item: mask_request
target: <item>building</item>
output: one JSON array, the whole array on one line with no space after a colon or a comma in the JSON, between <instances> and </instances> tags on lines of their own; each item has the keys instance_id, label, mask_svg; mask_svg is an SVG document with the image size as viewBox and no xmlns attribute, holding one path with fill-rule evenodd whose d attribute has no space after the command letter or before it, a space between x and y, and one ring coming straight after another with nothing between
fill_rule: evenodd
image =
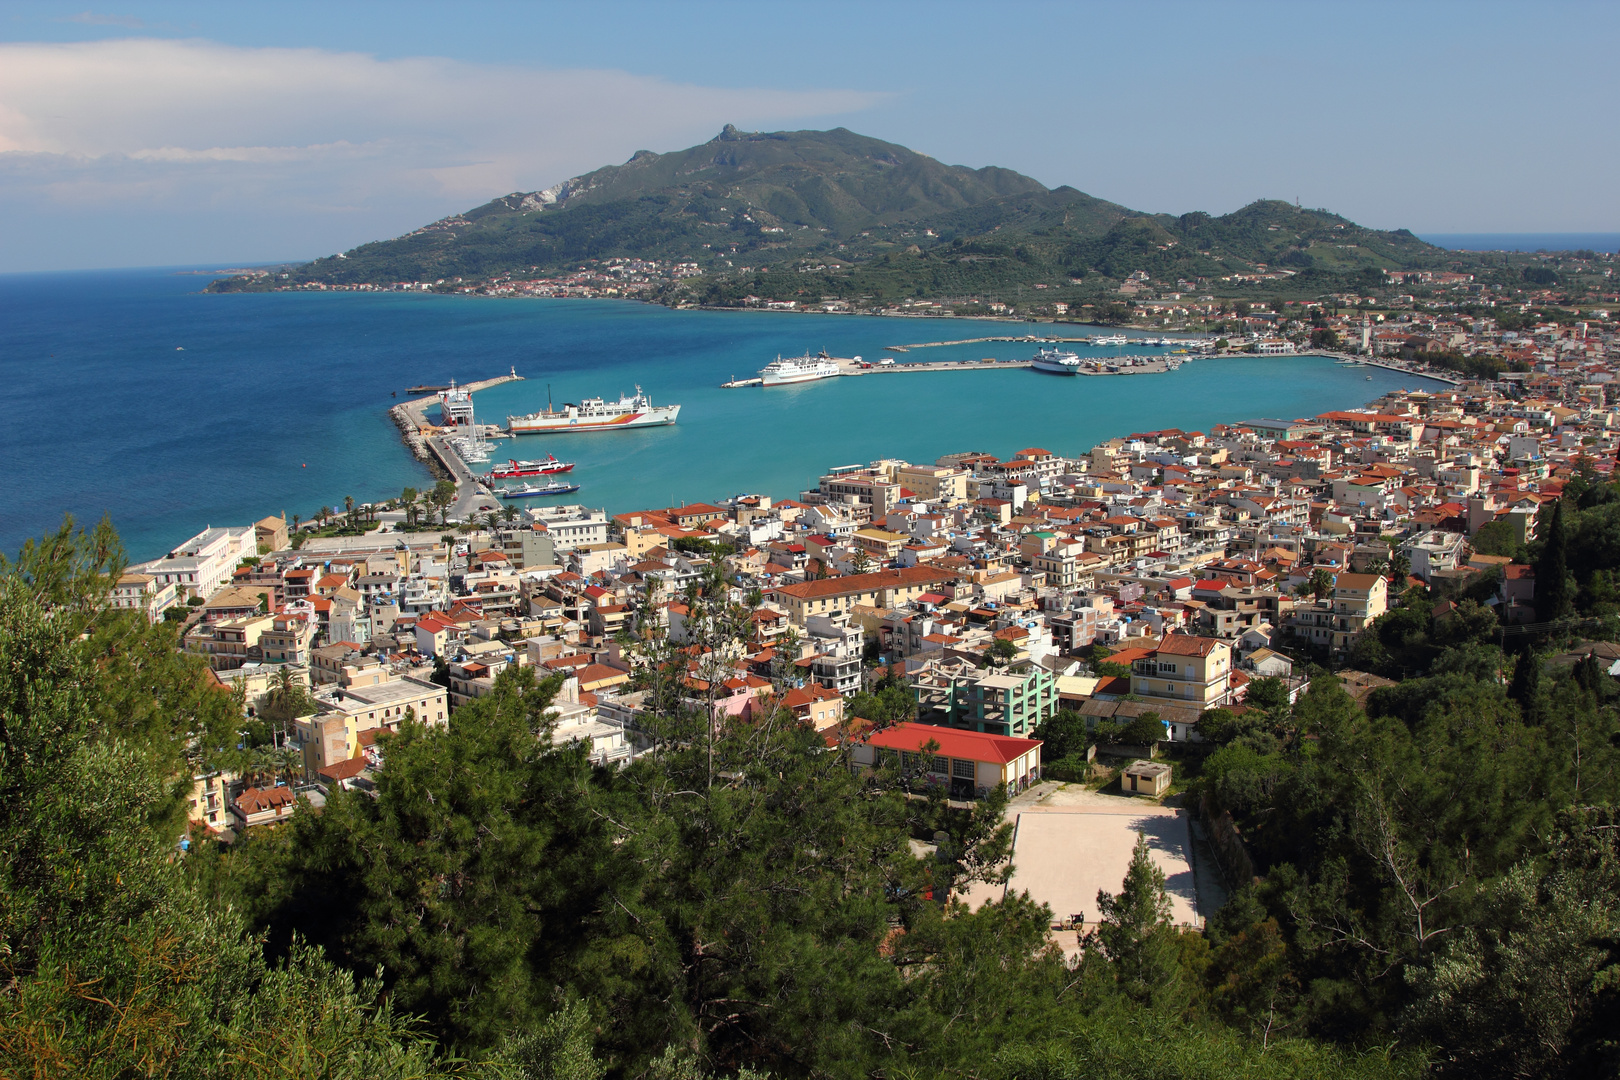
<instances>
[{"instance_id":1,"label":"building","mask_svg":"<svg viewBox=\"0 0 1620 1080\"><path fill-rule=\"evenodd\" d=\"M112 589L109 599L110 606L121 609L143 611L149 621L155 621L177 601L178 591L174 583L160 584L155 575L132 572L125 572Z\"/></svg>"},{"instance_id":2,"label":"building","mask_svg":"<svg viewBox=\"0 0 1620 1080\"><path fill-rule=\"evenodd\" d=\"M1203 710L1232 703L1232 651L1230 643L1215 638L1176 634L1164 637L1158 646L1133 663L1130 683L1131 693L1142 699L1166 699Z\"/></svg>"},{"instance_id":3,"label":"building","mask_svg":"<svg viewBox=\"0 0 1620 1080\"><path fill-rule=\"evenodd\" d=\"M268 788L247 787L231 803L231 810L237 824L243 829L266 824L276 824L289 818L295 809L296 797L291 788L279 784Z\"/></svg>"},{"instance_id":4,"label":"building","mask_svg":"<svg viewBox=\"0 0 1620 1080\"><path fill-rule=\"evenodd\" d=\"M270 615L255 615L239 619L222 621L211 624L201 623L188 632L184 640L184 650L205 657L212 671L222 672L241 667L251 661L262 661L264 657L261 641L264 634L272 629L275 619Z\"/></svg>"},{"instance_id":5,"label":"building","mask_svg":"<svg viewBox=\"0 0 1620 1080\"><path fill-rule=\"evenodd\" d=\"M951 672L938 672L932 685L923 694L921 717L923 721L995 735L1030 737L1037 727L1057 711L1059 699L1056 677L1052 671L1040 665L1028 664L1018 669L982 669L964 663ZM943 695L937 683L942 676L945 682Z\"/></svg>"},{"instance_id":6,"label":"building","mask_svg":"<svg viewBox=\"0 0 1620 1080\"><path fill-rule=\"evenodd\" d=\"M257 552L263 554L285 550L289 545L289 534L285 517L267 517L255 523L253 527Z\"/></svg>"},{"instance_id":7,"label":"building","mask_svg":"<svg viewBox=\"0 0 1620 1080\"><path fill-rule=\"evenodd\" d=\"M792 622L802 628L810 615L827 615L849 611L857 605L886 608L900 606L929 591L930 586L957 579L953 572L926 567L903 567L899 568L780 586L771 591L772 600L787 611Z\"/></svg>"},{"instance_id":8,"label":"building","mask_svg":"<svg viewBox=\"0 0 1620 1080\"><path fill-rule=\"evenodd\" d=\"M968 471L958 468L918 465L906 465L898 468L895 479L901 487L913 493L917 499L945 507L954 507L967 502Z\"/></svg>"},{"instance_id":9,"label":"building","mask_svg":"<svg viewBox=\"0 0 1620 1080\"><path fill-rule=\"evenodd\" d=\"M602 511L590 510L578 505L532 508L530 512L537 520L551 540L554 553L584 546L605 544L608 540L608 519Z\"/></svg>"},{"instance_id":10,"label":"building","mask_svg":"<svg viewBox=\"0 0 1620 1080\"><path fill-rule=\"evenodd\" d=\"M372 686L323 689L315 695L316 712L297 721L298 741L303 752L306 775L313 777L324 768L358 756L362 751L361 734L379 730L396 731L409 712L420 722L429 726L447 727L449 709L447 688L411 677L403 677Z\"/></svg>"},{"instance_id":11,"label":"building","mask_svg":"<svg viewBox=\"0 0 1620 1080\"><path fill-rule=\"evenodd\" d=\"M937 785L948 786L952 798L982 798L1000 784L1011 796L1040 780L1040 740L969 732L903 721L851 745L851 759L855 767L892 766Z\"/></svg>"},{"instance_id":12,"label":"building","mask_svg":"<svg viewBox=\"0 0 1620 1080\"><path fill-rule=\"evenodd\" d=\"M1172 767L1168 763L1149 761L1137 761L1125 768L1121 776L1121 788L1124 793L1132 795L1139 795L1156 798L1164 794L1170 788L1172 777Z\"/></svg>"},{"instance_id":13,"label":"building","mask_svg":"<svg viewBox=\"0 0 1620 1080\"><path fill-rule=\"evenodd\" d=\"M856 547L881 563L886 563L895 559L911 540L907 535L869 526L855 531L851 538Z\"/></svg>"},{"instance_id":14,"label":"building","mask_svg":"<svg viewBox=\"0 0 1620 1080\"><path fill-rule=\"evenodd\" d=\"M1370 624L1387 610L1387 581L1382 575L1341 573L1336 577L1332 605L1333 622L1331 648L1337 654L1348 650Z\"/></svg>"},{"instance_id":15,"label":"building","mask_svg":"<svg viewBox=\"0 0 1620 1080\"><path fill-rule=\"evenodd\" d=\"M174 585L181 596L208 596L228 582L241 559L256 554L257 550L253 526L210 528L186 541L162 558L130 567L131 571L152 576L160 586Z\"/></svg>"},{"instance_id":16,"label":"building","mask_svg":"<svg viewBox=\"0 0 1620 1080\"><path fill-rule=\"evenodd\" d=\"M318 628L313 610L301 610L305 605L294 605L272 617L272 626L260 634L259 643L265 662L300 665L308 665L310 652Z\"/></svg>"}]
</instances>

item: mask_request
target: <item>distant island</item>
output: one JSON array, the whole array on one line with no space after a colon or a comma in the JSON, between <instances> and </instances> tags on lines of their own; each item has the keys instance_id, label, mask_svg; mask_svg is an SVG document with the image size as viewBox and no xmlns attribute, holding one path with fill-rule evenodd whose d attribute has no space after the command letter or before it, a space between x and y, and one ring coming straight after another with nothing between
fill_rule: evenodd
<instances>
[{"instance_id":1,"label":"distant island","mask_svg":"<svg viewBox=\"0 0 1620 1080\"><path fill-rule=\"evenodd\" d=\"M394 238L294 267L237 274L211 282L211 291L408 290L503 296L631 297L673 306L758 307L782 310L1027 318L1228 331L1258 311L1286 324L1287 307L1377 311L1426 307L1492 317L1505 306L1552 321L1582 318L1592 306L1616 303L1611 254L1465 252L1437 248L1407 231L1368 229L1328 211L1263 199L1227 215L1145 213L1003 169L950 166L903 147L845 130L745 133L730 125L707 143L667 155L640 150L623 165L605 167L537 192L513 193ZM1311 326L1275 326L1304 340Z\"/></svg>"}]
</instances>

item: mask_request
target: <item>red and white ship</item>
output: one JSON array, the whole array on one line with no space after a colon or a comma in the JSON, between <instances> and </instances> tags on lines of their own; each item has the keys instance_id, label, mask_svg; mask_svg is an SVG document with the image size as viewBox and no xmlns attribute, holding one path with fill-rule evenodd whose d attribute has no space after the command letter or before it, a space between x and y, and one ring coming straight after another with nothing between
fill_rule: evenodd
<instances>
[{"instance_id":1,"label":"red and white ship","mask_svg":"<svg viewBox=\"0 0 1620 1080\"><path fill-rule=\"evenodd\" d=\"M483 478L486 482L527 477L568 473L575 468L575 463L559 461L552 455L548 455L545 461L535 461L511 459L507 464L494 466Z\"/></svg>"}]
</instances>

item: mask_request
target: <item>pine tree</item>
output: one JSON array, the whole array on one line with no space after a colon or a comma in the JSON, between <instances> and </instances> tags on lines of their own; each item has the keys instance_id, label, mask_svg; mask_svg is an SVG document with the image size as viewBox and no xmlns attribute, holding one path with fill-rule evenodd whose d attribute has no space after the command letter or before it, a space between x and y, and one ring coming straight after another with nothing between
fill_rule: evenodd
<instances>
[{"instance_id":1,"label":"pine tree","mask_svg":"<svg viewBox=\"0 0 1620 1080\"><path fill-rule=\"evenodd\" d=\"M1566 617L1572 611L1568 584L1567 539L1565 529L1562 499L1555 503L1547 531L1546 540L1541 554L1535 565L1537 613L1540 620L1549 621Z\"/></svg>"},{"instance_id":2,"label":"pine tree","mask_svg":"<svg viewBox=\"0 0 1620 1080\"><path fill-rule=\"evenodd\" d=\"M1178 980L1176 934L1170 923L1171 905L1165 890L1166 880L1163 871L1153 863L1145 834L1139 833L1120 893L1113 896L1099 889L1098 902L1101 919L1095 936L1113 970L1117 984L1129 996L1141 1002L1159 997Z\"/></svg>"}]
</instances>

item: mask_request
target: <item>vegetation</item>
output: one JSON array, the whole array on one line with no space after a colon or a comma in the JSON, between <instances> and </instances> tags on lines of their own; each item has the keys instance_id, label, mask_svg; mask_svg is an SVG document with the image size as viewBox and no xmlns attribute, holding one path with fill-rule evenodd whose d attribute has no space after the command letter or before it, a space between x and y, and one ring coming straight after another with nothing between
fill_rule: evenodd
<instances>
[{"instance_id":1,"label":"vegetation","mask_svg":"<svg viewBox=\"0 0 1620 1080\"><path fill-rule=\"evenodd\" d=\"M911 297L954 298L966 304L962 313L987 313L990 300L1028 308L1057 301L1074 303L1081 318L1120 321L1131 314L1116 288L1129 276L1143 272L1156 281L1210 282L1275 267L1289 273L1263 277L1265 292L1312 297L1335 289L1379 289L1386 269L1449 266L1478 259L1436 249L1407 232L1369 230L1331 213L1264 199L1229 214L1146 215L1066 187L1051 189L1007 169L958 167L846 130L742 134L729 126L715 140L664 156L642 151L623 165L602 168L545 193L512 194L390 241L372 243L289 270L282 277L222 279L212 289L258 289L317 282L339 285L427 282L448 290L467 284L565 274L623 258L693 263L702 275L662 286L656 300L734 306L749 296L815 302L832 299L879 306Z\"/></svg>"},{"instance_id":2,"label":"vegetation","mask_svg":"<svg viewBox=\"0 0 1620 1080\"><path fill-rule=\"evenodd\" d=\"M1016 895L973 909L943 900L952 887L1007 880L1010 834L997 799L971 812L951 808L937 790L907 795L903 761L864 774L784 714L717 726L708 712L705 645L749 616L705 579L688 592L695 646L635 645L656 751L623 769L593 768L579 745L553 746L547 711L557 684L513 668L442 730L407 722L388 740L376 795L334 790L326 807L225 849L206 844L175 860L190 775L233 745L243 705L174 651L173 628L102 604L122 561L107 527L82 534L66 529L0 568L0 1074L103 1076L559 1077L974 1076L1003 1080L1061 1077L1611 1076L1620 1060L1620 741L1613 682L1594 662L1545 671L1538 657L1505 658L1470 608L1436 621L1410 593L1376 641L1403 680L1358 705L1326 674L1297 702L1263 679L1243 714L1208 714L1203 730L1218 743L1192 793L1235 822L1258 872L1200 932L1173 926L1145 841L1073 963L1048 943L1049 912ZM1592 487L1570 499L1566 519L1574 612L1604 604L1582 557L1600 551L1608 498ZM1084 721L1063 713L1042 732L1068 756L1085 747ZM861 708L903 712L902 686L877 684ZM296 693L278 686L264 714L297 709ZM912 854L914 838L936 843L927 859Z\"/></svg>"}]
</instances>

